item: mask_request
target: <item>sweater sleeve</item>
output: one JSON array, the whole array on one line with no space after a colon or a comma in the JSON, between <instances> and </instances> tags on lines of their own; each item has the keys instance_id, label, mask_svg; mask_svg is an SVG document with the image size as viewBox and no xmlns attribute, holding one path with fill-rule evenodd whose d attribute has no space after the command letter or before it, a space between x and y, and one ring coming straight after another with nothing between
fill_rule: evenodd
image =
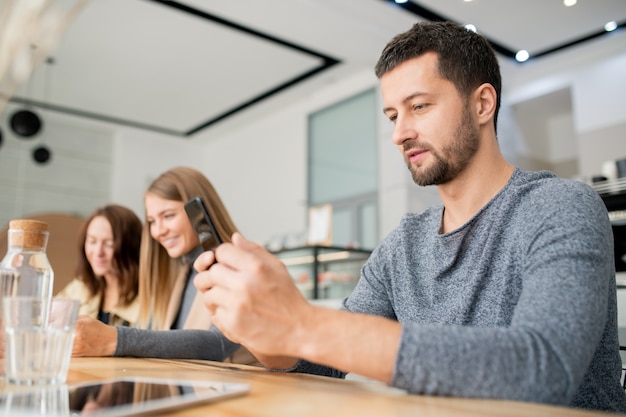
<instances>
[{"instance_id":1,"label":"sweater sleeve","mask_svg":"<svg viewBox=\"0 0 626 417\"><path fill-rule=\"evenodd\" d=\"M207 330L178 329L170 330L148 330L129 327L117 326L117 344L114 356L126 356L177 359L198 359L222 361L235 352L239 345L230 341L214 326Z\"/></svg>"}]
</instances>

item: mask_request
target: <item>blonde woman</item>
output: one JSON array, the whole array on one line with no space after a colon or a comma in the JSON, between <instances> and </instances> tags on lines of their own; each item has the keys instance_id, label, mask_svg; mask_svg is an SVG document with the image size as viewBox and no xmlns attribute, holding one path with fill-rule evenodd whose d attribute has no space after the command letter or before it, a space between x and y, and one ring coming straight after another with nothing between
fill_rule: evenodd
<instances>
[{"instance_id":1,"label":"blonde woman","mask_svg":"<svg viewBox=\"0 0 626 417\"><path fill-rule=\"evenodd\" d=\"M139 314L137 327L105 326L92 319L81 318L78 323L73 352L74 356L125 356L171 358L189 358L215 360L230 360L241 363L251 363L255 360L242 348L235 357L231 357L240 346L229 341L210 322L208 312L201 301L193 282L196 272L192 267L193 262L202 251L200 243L184 210L184 203L196 196L202 196L222 241L229 242L232 235L237 229L213 186L203 174L194 169L186 167L176 167L165 172L152 182L144 196L145 214L141 244L139 276Z\"/></svg>"}]
</instances>

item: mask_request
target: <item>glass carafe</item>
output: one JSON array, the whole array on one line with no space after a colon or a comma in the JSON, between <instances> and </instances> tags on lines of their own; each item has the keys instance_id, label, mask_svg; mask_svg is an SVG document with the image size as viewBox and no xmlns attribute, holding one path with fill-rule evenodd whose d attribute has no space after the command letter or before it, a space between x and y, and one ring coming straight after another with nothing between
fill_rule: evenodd
<instances>
[{"instance_id":1,"label":"glass carafe","mask_svg":"<svg viewBox=\"0 0 626 417\"><path fill-rule=\"evenodd\" d=\"M54 274L46 253L49 232L47 223L41 221L25 219L10 220L8 234L8 250L0 265L0 380L4 377L5 372L4 355L4 328L2 324L3 298L9 296L30 296L39 298L45 301L45 305L49 304L52 297L52 293ZM47 323L49 308L42 308L42 322Z\"/></svg>"},{"instance_id":2,"label":"glass carafe","mask_svg":"<svg viewBox=\"0 0 626 417\"><path fill-rule=\"evenodd\" d=\"M19 219L10 221L8 233L8 250L0 266L0 270L2 274L2 296L31 296L51 300L54 274L46 253L49 232L47 223L37 220Z\"/></svg>"}]
</instances>

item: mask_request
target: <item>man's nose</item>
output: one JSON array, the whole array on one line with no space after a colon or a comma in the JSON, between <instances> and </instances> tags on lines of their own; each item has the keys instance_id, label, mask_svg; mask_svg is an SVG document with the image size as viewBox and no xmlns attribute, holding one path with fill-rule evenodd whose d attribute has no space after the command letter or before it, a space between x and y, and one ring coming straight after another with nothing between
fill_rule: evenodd
<instances>
[{"instance_id":1,"label":"man's nose","mask_svg":"<svg viewBox=\"0 0 626 417\"><path fill-rule=\"evenodd\" d=\"M392 139L393 143L397 145L401 145L408 140L414 140L417 136L417 132L414 125L406 117L402 117L398 116L395 122L394 127L392 134Z\"/></svg>"}]
</instances>

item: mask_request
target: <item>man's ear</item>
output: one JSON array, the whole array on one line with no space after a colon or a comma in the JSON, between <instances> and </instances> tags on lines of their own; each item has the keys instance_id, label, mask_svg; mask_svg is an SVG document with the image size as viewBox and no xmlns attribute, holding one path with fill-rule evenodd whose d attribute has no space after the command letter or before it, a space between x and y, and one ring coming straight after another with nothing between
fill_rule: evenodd
<instances>
[{"instance_id":1,"label":"man's ear","mask_svg":"<svg viewBox=\"0 0 626 417\"><path fill-rule=\"evenodd\" d=\"M494 87L490 83L485 83L476 88L474 95L475 99L477 120L479 124L485 124L493 120L496 108L497 100L497 94Z\"/></svg>"}]
</instances>

